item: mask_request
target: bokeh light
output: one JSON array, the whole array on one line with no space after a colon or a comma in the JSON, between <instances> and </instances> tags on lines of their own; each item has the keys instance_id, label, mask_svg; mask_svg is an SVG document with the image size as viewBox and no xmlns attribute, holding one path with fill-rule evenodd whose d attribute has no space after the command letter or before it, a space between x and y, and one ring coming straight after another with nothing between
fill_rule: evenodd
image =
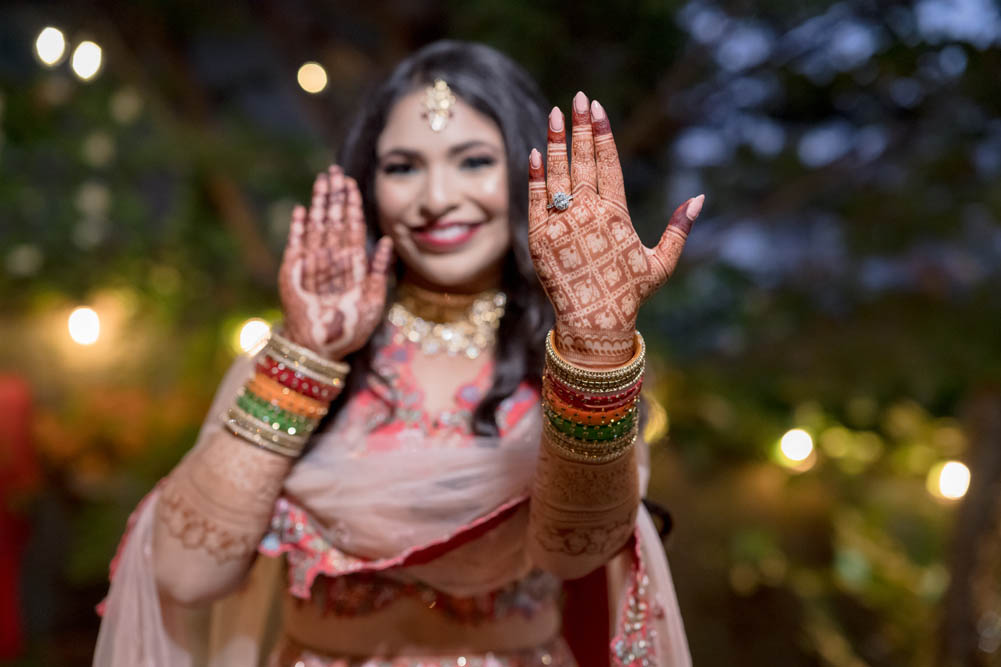
<instances>
[{"instance_id":1,"label":"bokeh light","mask_svg":"<svg viewBox=\"0 0 1001 667\"><path fill-rule=\"evenodd\" d=\"M934 465L929 472L926 482L927 490L935 497L948 500L956 500L964 497L969 488L971 477L971 471L966 465L958 461L947 461Z\"/></svg>"},{"instance_id":2,"label":"bokeh light","mask_svg":"<svg viewBox=\"0 0 1001 667\"><path fill-rule=\"evenodd\" d=\"M78 344L83 345L92 345L98 340L100 333L100 319L96 311L87 307L77 307L70 315L68 319L68 328L71 339Z\"/></svg>"},{"instance_id":3,"label":"bokeh light","mask_svg":"<svg viewBox=\"0 0 1001 667\"><path fill-rule=\"evenodd\" d=\"M75 74L81 79L86 81L91 79L97 74L101 67L102 63L102 50L99 45L91 41L83 41L77 46L72 55L71 66Z\"/></svg>"},{"instance_id":4,"label":"bokeh light","mask_svg":"<svg viewBox=\"0 0 1001 667\"><path fill-rule=\"evenodd\" d=\"M47 66L54 66L60 62L65 55L66 47L66 42L63 34L59 29L50 26L43 29L39 34L35 43L35 51L40 61Z\"/></svg>"},{"instance_id":5,"label":"bokeh light","mask_svg":"<svg viewBox=\"0 0 1001 667\"><path fill-rule=\"evenodd\" d=\"M239 329L237 344L237 348L239 352L250 353L256 349L265 342L270 332L270 326L265 320L258 318L250 318L243 323Z\"/></svg>"},{"instance_id":6,"label":"bokeh light","mask_svg":"<svg viewBox=\"0 0 1001 667\"><path fill-rule=\"evenodd\" d=\"M300 86L303 90L311 94L315 94L320 92L325 89L328 79L325 69L319 64L315 62L306 62L298 69L297 80Z\"/></svg>"},{"instance_id":7,"label":"bokeh light","mask_svg":"<svg viewBox=\"0 0 1001 667\"><path fill-rule=\"evenodd\" d=\"M792 429L783 435L780 444L781 450L784 455L791 460L798 462L806 460L810 456L814 449L812 437L808 433L801 429Z\"/></svg>"}]
</instances>

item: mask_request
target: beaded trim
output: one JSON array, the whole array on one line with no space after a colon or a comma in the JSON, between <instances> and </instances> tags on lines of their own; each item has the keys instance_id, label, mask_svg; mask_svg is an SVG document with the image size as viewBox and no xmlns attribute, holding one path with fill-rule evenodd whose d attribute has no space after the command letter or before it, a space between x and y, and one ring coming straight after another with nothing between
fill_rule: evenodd
<instances>
[{"instance_id":1,"label":"beaded trim","mask_svg":"<svg viewBox=\"0 0 1001 667\"><path fill-rule=\"evenodd\" d=\"M586 394L593 391L606 392L621 391L629 387L639 379L645 367L646 345L640 333L635 331L636 351L633 357L625 366L608 370L596 370L582 368L571 363L560 356L553 342L553 330L550 330L546 338L546 355L547 369L556 377L569 387Z\"/></svg>"}]
</instances>

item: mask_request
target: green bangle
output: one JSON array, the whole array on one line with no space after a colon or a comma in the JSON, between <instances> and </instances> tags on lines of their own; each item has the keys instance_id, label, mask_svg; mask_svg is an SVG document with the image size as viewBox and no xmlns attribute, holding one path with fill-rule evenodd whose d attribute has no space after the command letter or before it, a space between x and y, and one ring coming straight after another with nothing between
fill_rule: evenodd
<instances>
[{"instance_id":1,"label":"green bangle","mask_svg":"<svg viewBox=\"0 0 1001 667\"><path fill-rule=\"evenodd\" d=\"M315 429L317 421L295 415L273 405L244 387L235 402L243 410L259 420L273 425L277 423L280 430L291 435L301 435L310 433Z\"/></svg>"},{"instance_id":2,"label":"green bangle","mask_svg":"<svg viewBox=\"0 0 1001 667\"><path fill-rule=\"evenodd\" d=\"M612 440L622 436L631 429L635 421L635 407L626 416L621 419L602 426L596 426L582 425L563 418L546 406L546 415L555 428L563 434L585 441L601 441Z\"/></svg>"}]
</instances>

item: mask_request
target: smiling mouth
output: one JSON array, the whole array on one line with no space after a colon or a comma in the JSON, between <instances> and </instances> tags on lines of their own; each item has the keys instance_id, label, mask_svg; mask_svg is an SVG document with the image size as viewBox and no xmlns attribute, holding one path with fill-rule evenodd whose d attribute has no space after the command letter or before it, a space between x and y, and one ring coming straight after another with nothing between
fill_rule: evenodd
<instances>
[{"instance_id":1,"label":"smiling mouth","mask_svg":"<svg viewBox=\"0 0 1001 667\"><path fill-rule=\"evenodd\" d=\"M482 223L465 224L464 222L444 225L433 225L412 231L412 235L417 245L423 249L433 252L448 252L459 248L465 244L475 235Z\"/></svg>"}]
</instances>

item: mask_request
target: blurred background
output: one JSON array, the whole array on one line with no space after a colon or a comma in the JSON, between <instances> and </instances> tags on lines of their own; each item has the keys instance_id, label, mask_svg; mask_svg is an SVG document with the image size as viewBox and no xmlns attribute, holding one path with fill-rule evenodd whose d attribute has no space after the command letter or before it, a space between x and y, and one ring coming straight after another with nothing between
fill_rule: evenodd
<instances>
[{"instance_id":1,"label":"blurred background","mask_svg":"<svg viewBox=\"0 0 1001 667\"><path fill-rule=\"evenodd\" d=\"M132 506L190 447L220 376L243 344L279 317L275 275L293 203L307 200L314 173L328 165L361 94L400 58L437 37L482 40L510 54L536 76L550 102L567 108L579 88L608 107L623 159L631 212L646 243L653 244L678 202L707 192L707 207L694 229L677 275L642 312L640 325L653 351L654 497L672 511L676 527L667 543L696 666L1001 665L1001 94L1001 12L992 0L792 2L634 0L615 4L534 0L421 1L21 2L0 9L0 664L89 665L109 562Z\"/></svg>"}]
</instances>

